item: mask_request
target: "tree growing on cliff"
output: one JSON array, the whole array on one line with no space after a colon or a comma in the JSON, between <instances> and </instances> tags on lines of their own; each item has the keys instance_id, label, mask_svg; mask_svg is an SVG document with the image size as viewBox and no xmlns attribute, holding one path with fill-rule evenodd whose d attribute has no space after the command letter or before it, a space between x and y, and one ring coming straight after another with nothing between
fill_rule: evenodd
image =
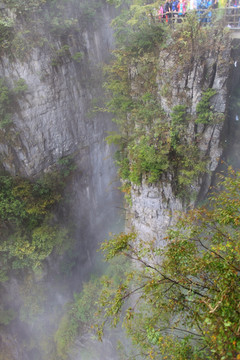
<instances>
[{"instance_id":1,"label":"tree growing on cliff","mask_svg":"<svg viewBox=\"0 0 240 360\"><path fill-rule=\"evenodd\" d=\"M138 239L135 233L115 235L110 241L104 242L101 247L107 260L124 255L131 259L133 263L132 270L125 273L125 277L119 286L114 287L111 278L105 280L101 295L98 304L100 313L104 316L104 321L97 326L100 339L105 325L109 323L114 327L123 316L123 324L141 356L152 359L169 359L180 360L207 359L236 360L240 359L240 224L240 170L236 174L230 167L228 177L221 176L218 185L214 190L209 200L208 206L195 209L186 214L182 215L175 227L169 230L164 250L154 241L150 242Z\"/></svg>"}]
</instances>

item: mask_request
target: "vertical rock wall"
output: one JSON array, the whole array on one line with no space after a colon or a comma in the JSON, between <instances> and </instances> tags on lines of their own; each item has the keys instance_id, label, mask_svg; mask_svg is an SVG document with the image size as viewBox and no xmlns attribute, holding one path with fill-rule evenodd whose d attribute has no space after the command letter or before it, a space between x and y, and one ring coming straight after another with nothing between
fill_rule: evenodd
<instances>
[{"instance_id":1,"label":"vertical rock wall","mask_svg":"<svg viewBox=\"0 0 240 360\"><path fill-rule=\"evenodd\" d=\"M115 169L111 156L112 151L104 139L113 126L109 115L93 113L94 104L99 102L102 95L102 83L101 66L108 60L113 43L113 35L110 23L113 16L112 8L103 3L98 9L95 20L82 26L83 15L76 13L76 8L69 6L66 11L69 18L78 19L77 30L67 31L62 35L55 35L46 28L40 26L38 30L39 35L49 46L43 44L39 47L37 40L31 44L32 48L26 50L25 57L2 55L0 65L0 77L5 79L11 89L18 79L23 79L27 86L27 90L16 98L12 112L12 124L8 128L0 130L0 157L3 167L12 174L33 177L47 171L62 158L72 154L77 165L76 175L71 184L71 190L74 210L73 214L76 218L82 233L95 233L95 226L102 226L104 218L113 219L116 214L115 202L119 197L115 180ZM15 20L17 29L23 32L27 25L21 19ZM81 52L81 58L77 60L75 56Z\"/></svg>"},{"instance_id":2,"label":"vertical rock wall","mask_svg":"<svg viewBox=\"0 0 240 360\"><path fill-rule=\"evenodd\" d=\"M210 88L215 89L216 93L211 100L211 106L214 113L219 115L221 120L211 125L189 123L188 136L198 138L198 146L204 156L208 157L207 173L199 177L191 186L190 201L186 201L177 195L174 189L174 177L170 174L164 175L158 185L149 184L144 180L141 186L133 185L131 194L132 202L129 217L129 227L133 226L142 238L155 238L164 245L164 238L167 227L173 223L177 216L177 211L185 211L206 196L212 181L214 173L225 153L226 148L233 146L232 137L228 130L235 123L235 116L230 116L231 110L231 95L236 87L236 80L239 76L240 71L239 62L239 50L229 37L217 46L211 43L217 42L214 38L209 40L209 45L199 54L198 50L192 56L191 61L183 65L180 58L182 54L171 51L171 43L168 49L161 51L159 58L159 67L157 78L159 93L159 100L166 114L170 115L172 109L175 105L186 104L191 117L196 119L196 105L200 100L204 91ZM135 81L133 76L131 81Z\"/></svg>"}]
</instances>

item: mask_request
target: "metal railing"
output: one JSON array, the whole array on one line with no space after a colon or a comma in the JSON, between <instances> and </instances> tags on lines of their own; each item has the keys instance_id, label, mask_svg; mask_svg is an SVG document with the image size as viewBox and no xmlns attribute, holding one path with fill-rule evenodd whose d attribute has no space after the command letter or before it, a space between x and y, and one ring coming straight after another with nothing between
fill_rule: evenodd
<instances>
[{"instance_id":1,"label":"metal railing","mask_svg":"<svg viewBox=\"0 0 240 360\"><path fill-rule=\"evenodd\" d=\"M173 30L177 28L178 24L185 22L188 17L189 13L195 13L201 27L209 26L216 27L227 27L230 31L230 36L232 39L236 39L240 40L240 6L228 6L224 8L214 8L210 7L206 9L202 8L187 11L184 15L180 15L176 12L169 12L158 15L154 17L151 17L154 22L159 22L165 24Z\"/></svg>"},{"instance_id":2,"label":"metal railing","mask_svg":"<svg viewBox=\"0 0 240 360\"><path fill-rule=\"evenodd\" d=\"M240 7L229 6L224 9L224 15L223 19L225 26L235 30L240 30Z\"/></svg>"},{"instance_id":3,"label":"metal railing","mask_svg":"<svg viewBox=\"0 0 240 360\"><path fill-rule=\"evenodd\" d=\"M225 26L237 31L240 31L240 7L228 6L229 7L215 9L211 8L205 9L200 8L195 10L189 10L195 12L199 20L203 25L207 25L211 23L216 19L220 19ZM156 21L171 24L183 22L188 13L187 11L184 15L178 15L178 13L170 11L171 12L164 13L160 15L156 16Z\"/></svg>"},{"instance_id":4,"label":"metal railing","mask_svg":"<svg viewBox=\"0 0 240 360\"><path fill-rule=\"evenodd\" d=\"M196 10L191 10L183 15L180 15L176 12L170 11L157 16L156 15L155 21L164 23L169 24L180 23L185 20L189 12L195 12L200 23L207 23L212 21L212 9L198 9Z\"/></svg>"}]
</instances>

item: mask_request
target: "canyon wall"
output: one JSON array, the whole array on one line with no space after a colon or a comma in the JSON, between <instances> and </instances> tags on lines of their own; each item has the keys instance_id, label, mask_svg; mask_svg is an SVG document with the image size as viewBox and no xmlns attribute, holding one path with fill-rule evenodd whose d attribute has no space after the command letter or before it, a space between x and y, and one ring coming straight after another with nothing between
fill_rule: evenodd
<instances>
[{"instance_id":1,"label":"canyon wall","mask_svg":"<svg viewBox=\"0 0 240 360\"><path fill-rule=\"evenodd\" d=\"M188 128L188 139L197 139L197 146L207 159L207 172L197 177L192 183L188 192L187 197L176 194L174 177L171 173L163 175L160 182L156 184L148 183L144 177L141 185L131 185L131 204L128 216L128 226L133 228L144 238L155 238L163 245L167 228L175 222L179 211L186 211L204 199L214 181L215 173L223 169L222 162L226 162L224 166L236 164L239 152L238 142L239 136L239 126L238 122L239 110L237 104L240 70L239 55L239 41L232 39L231 34L216 47L216 39L213 33L213 38L209 39L209 44L205 44L205 48L197 48L193 51L191 61L186 62L182 61L184 54L171 49L171 41L168 48L163 50L159 54L158 72L156 78L158 89L158 100L171 123L170 115L174 106L182 104L186 104L189 116L194 119L197 117L196 106L207 89L212 89L216 92L210 101L212 112L220 119L211 124L198 124L190 121ZM132 67L130 73L133 93L138 86L138 72L137 68Z\"/></svg>"},{"instance_id":2,"label":"canyon wall","mask_svg":"<svg viewBox=\"0 0 240 360\"><path fill-rule=\"evenodd\" d=\"M113 32L110 25L114 10L103 2L97 8L96 17L91 17L91 21L81 12L82 8L75 6L69 2L66 6L62 22L69 18L76 25L71 29L59 29L52 32L41 19L34 19L37 27L37 38L31 42L26 35L32 30L28 28L27 20L4 7L5 15L15 19L15 30L24 40L22 49L17 54L5 53L1 56L0 69L0 77L4 78L10 89L14 89L14 85L20 78L25 84L27 88L22 95L16 96L12 105L11 124L1 129L0 154L2 168L13 175L35 178L42 173L50 171L55 164L70 155L74 158L77 169L70 185L71 189L73 205L73 216L77 218L79 223L78 230L95 233L95 226L102 226L103 220L110 224L110 219L116 209L115 197L119 198L114 165L111 157L112 149L104 140L108 131L112 130L113 126L109 115L94 112L93 108L102 96L102 66L109 58L113 43ZM39 16L51 15L47 6ZM108 214L101 210L103 205ZM90 8L93 1L86 5ZM86 25L81 24L85 18ZM30 42L29 47L25 45Z\"/></svg>"}]
</instances>

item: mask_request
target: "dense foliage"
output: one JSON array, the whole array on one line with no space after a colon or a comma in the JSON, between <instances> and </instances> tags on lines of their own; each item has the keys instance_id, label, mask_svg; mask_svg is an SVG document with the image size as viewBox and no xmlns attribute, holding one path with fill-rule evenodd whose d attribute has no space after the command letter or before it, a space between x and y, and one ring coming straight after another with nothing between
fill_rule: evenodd
<instances>
[{"instance_id":1,"label":"dense foliage","mask_svg":"<svg viewBox=\"0 0 240 360\"><path fill-rule=\"evenodd\" d=\"M6 280L8 271L16 269L29 268L36 271L40 266L43 260L51 254L56 247L59 254L69 246L68 237L68 232L64 226L60 226L54 218L53 212L62 197L63 185L63 178L70 173L63 168L62 172L56 171L37 180L33 181L19 177L12 177L8 175L4 175L0 176L0 226L1 240L0 244L1 262L0 267L1 281Z\"/></svg>"},{"instance_id":2,"label":"dense foliage","mask_svg":"<svg viewBox=\"0 0 240 360\"><path fill-rule=\"evenodd\" d=\"M157 359L161 358L179 360L208 359L235 360L240 358L240 336L239 331L240 311L239 307L240 297L240 243L239 239L240 231L240 172L235 172L230 168L227 178L220 176L219 184L214 190L210 198L208 207L197 208L182 216L175 227L169 230L165 248L160 247L154 240L150 242L138 239L134 233L116 235L111 240L101 244L107 260L123 255L132 260L133 266L132 271L126 271L120 285L116 286L110 278L106 280L98 304L100 312L105 319L98 329L98 333L101 338L103 329L109 321L114 326L118 323L122 309L124 309L124 325L133 342L138 350L138 355L144 358Z\"/></svg>"}]
</instances>

